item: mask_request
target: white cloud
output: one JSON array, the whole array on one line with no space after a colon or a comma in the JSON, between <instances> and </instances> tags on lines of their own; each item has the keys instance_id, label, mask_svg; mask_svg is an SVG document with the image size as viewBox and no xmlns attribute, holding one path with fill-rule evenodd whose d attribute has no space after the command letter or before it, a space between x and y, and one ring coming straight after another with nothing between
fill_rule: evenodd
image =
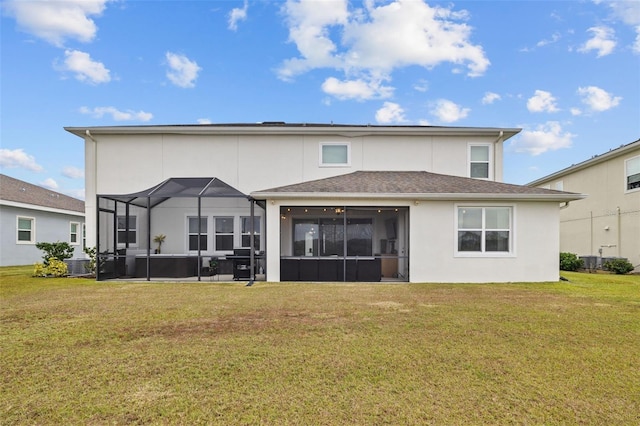
<instances>
[{"instance_id":1,"label":"white cloud","mask_svg":"<svg viewBox=\"0 0 640 426\"><path fill-rule=\"evenodd\" d=\"M413 86L414 90L415 90L419 92L427 92L429 89L429 84L427 80L421 79Z\"/></svg>"},{"instance_id":2,"label":"white cloud","mask_svg":"<svg viewBox=\"0 0 640 426\"><path fill-rule=\"evenodd\" d=\"M333 77L326 79L322 86L322 90L326 93L342 100L352 99L359 100L382 99L390 97L393 93L393 88L388 86L383 86L381 81L375 81L364 79L341 81Z\"/></svg>"},{"instance_id":3,"label":"white cloud","mask_svg":"<svg viewBox=\"0 0 640 426\"><path fill-rule=\"evenodd\" d=\"M499 94L491 92L486 92L482 99L482 104L493 104L496 100L501 100L501 96Z\"/></svg>"},{"instance_id":4,"label":"white cloud","mask_svg":"<svg viewBox=\"0 0 640 426\"><path fill-rule=\"evenodd\" d=\"M407 121L404 115L404 110L399 104L390 102L384 102L383 107L378 110L375 115L376 121L381 124L402 123Z\"/></svg>"},{"instance_id":5,"label":"white cloud","mask_svg":"<svg viewBox=\"0 0 640 426\"><path fill-rule=\"evenodd\" d=\"M96 118L101 118L105 115L111 115L112 119L116 121L140 121L145 122L150 120L154 117L151 113L140 111L136 112L131 110L121 111L114 107L95 107L92 109L84 106L79 109L79 113L90 115Z\"/></svg>"},{"instance_id":6,"label":"white cloud","mask_svg":"<svg viewBox=\"0 0 640 426\"><path fill-rule=\"evenodd\" d=\"M605 26L600 26L587 29L594 36L578 49L578 51L586 53L592 50L597 50L597 57L605 56L612 53L616 45L614 30Z\"/></svg>"},{"instance_id":7,"label":"white cloud","mask_svg":"<svg viewBox=\"0 0 640 426\"><path fill-rule=\"evenodd\" d=\"M632 51L637 54L640 54L640 25L639 25L635 27L636 34L636 38L634 43L632 46Z\"/></svg>"},{"instance_id":8,"label":"white cloud","mask_svg":"<svg viewBox=\"0 0 640 426\"><path fill-rule=\"evenodd\" d=\"M169 80L178 87L187 88L191 88L195 87L195 82L201 69L195 61L189 60L186 56L170 52L166 52L166 58L169 68L166 75Z\"/></svg>"},{"instance_id":9,"label":"white cloud","mask_svg":"<svg viewBox=\"0 0 640 426\"><path fill-rule=\"evenodd\" d=\"M54 190L57 190L59 187L58 183L53 179L51 178L48 178L43 181L40 185L46 188Z\"/></svg>"},{"instance_id":10,"label":"white cloud","mask_svg":"<svg viewBox=\"0 0 640 426\"><path fill-rule=\"evenodd\" d=\"M436 116L441 122L450 123L457 121L466 117L471 110L468 108L463 108L460 106L449 100L444 99L440 99L435 102L433 107L430 111L432 115Z\"/></svg>"},{"instance_id":11,"label":"white cloud","mask_svg":"<svg viewBox=\"0 0 640 426\"><path fill-rule=\"evenodd\" d=\"M613 12L613 16L617 19L628 25L633 26L640 24L640 3L636 0L630 1L607 1L605 4L609 6Z\"/></svg>"},{"instance_id":12,"label":"white cloud","mask_svg":"<svg viewBox=\"0 0 640 426\"><path fill-rule=\"evenodd\" d=\"M199 118L198 120L197 118L197 123L200 124L212 124L212 121L210 119L206 118Z\"/></svg>"},{"instance_id":13,"label":"white cloud","mask_svg":"<svg viewBox=\"0 0 640 426\"><path fill-rule=\"evenodd\" d=\"M283 7L289 29L289 40L296 45L300 56L285 60L278 70L278 76L284 80L290 80L296 76L316 68L329 68L345 72L345 81L366 81L374 82L383 78L389 81L394 69L416 65L430 69L442 63L450 63L456 66L456 71L461 66L466 66L468 75L475 77L483 74L490 64L481 45L470 43L471 27L464 22L469 17L465 11L453 11L450 7L430 6L421 0L397 0L381 4L375 1L365 1L361 8L349 10L349 2L345 0L332 1L329 7L326 2L314 0L288 0Z\"/></svg>"},{"instance_id":14,"label":"white cloud","mask_svg":"<svg viewBox=\"0 0 640 426\"><path fill-rule=\"evenodd\" d=\"M559 111L555 103L557 99L549 92L540 90L536 90L533 96L527 100L527 107L530 112L555 112Z\"/></svg>"},{"instance_id":15,"label":"white cloud","mask_svg":"<svg viewBox=\"0 0 640 426\"><path fill-rule=\"evenodd\" d=\"M556 33L552 34L551 38L549 39L544 39L540 41L535 45L538 47L543 47L547 45L555 43L559 40L560 40L561 36L557 31Z\"/></svg>"},{"instance_id":16,"label":"white cloud","mask_svg":"<svg viewBox=\"0 0 640 426\"><path fill-rule=\"evenodd\" d=\"M69 71L75 73L75 78L80 81L94 84L105 83L111 81L110 71L100 62L92 60L89 54L87 53L76 50L66 50L64 64L58 68L63 71Z\"/></svg>"},{"instance_id":17,"label":"white cloud","mask_svg":"<svg viewBox=\"0 0 640 426\"><path fill-rule=\"evenodd\" d=\"M97 26L90 16L100 16L104 10L109 0L70 0L60 1L52 0L32 1L10 0L5 2L3 6L10 16L14 17L19 27L24 31L40 38L58 47L63 47L65 39L71 39L83 42L89 42L93 40L97 31Z\"/></svg>"},{"instance_id":18,"label":"white cloud","mask_svg":"<svg viewBox=\"0 0 640 426\"><path fill-rule=\"evenodd\" d=\"M584 104L588 105L591 110L599 112L607 110L617 106L622 99L622 97L616 96L612 96L611 94L600 88L595 86L590 86L586 87L580 87L577 92L583 98L581 99Z\"/></svg>"},{"instance_id":19,"label":"white cloud","mask_svg":"<svg viewBox=\"0 0 640 426\"><path fill-rule=\"evenodd\" d=\"M25 153L23 149L16 149L12 150L6 149L0 149L0 166L8 168L23 168L31 171L38 172L42 171L43 167L38 164L33 156Z\"/></svg>"},{"instance_id":20,"label":"white cloud","mask_svg":"<svg viewBox=\"0 0 640 426\"><path fill-rule=\"evenodd\" d=\"M243 8L233 8L229 14L228 27L230 30L237 31L237 25L239 21L243 21L247 19L248 4L247 0L245 0L244 3Z\"/></svg>"},{"instance_id":21,"label":"white cloud","mask_svg":"<svg viewBox=\"0 0 640 426\"><path fill-rule=\"evenodd\" d=\"M510 145L516 152L521 152L536 156L548 151L554 151L560 149L571 147L573 139L575 135L562 130L560 123L553 121L548 122L537 126L534 130L528 129L523 130Z\"/></svg>"},{"instance_id":22,"label":"white cloud","mask_svg":"<svg viewBox=\"0 0 640 426\"><path fill-rule=\"evenodd\" d=\"M67 166L63 168L62 173L63 176L73 179L77 179L84 178L84 171L75 167L69 166Z\"/></svg>"},{"instance_id":23,"label":"white cloud","mask_svg":"<svg viewBox=\"0 0 640 426\"><path fill-rule=\"evenodd\" d=\"M578 108L572 108L571 107L570 112L573 116L578 116L582 114L582 111Z\"/></svg>"}]
</instances>

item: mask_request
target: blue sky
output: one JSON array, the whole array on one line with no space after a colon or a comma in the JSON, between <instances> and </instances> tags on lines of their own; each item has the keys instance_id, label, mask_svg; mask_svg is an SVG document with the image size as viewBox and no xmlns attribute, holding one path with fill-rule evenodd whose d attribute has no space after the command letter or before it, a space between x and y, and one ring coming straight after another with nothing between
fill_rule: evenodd
<instances>
[{"instance_id":1,"label":"blue sky","mask_svg":"<svg viewBox=\"0 0 640 426\"><path fill-rule=\"evenodd\" d=\"M279 121L324 123L507 127L520 127L524 131L505 143L504 181L523 184L640 138L640 1L479 1L425 2L420 0L204 1L74 0L59 1L3 0L1 5L0 165L2 173L83 199L84 195L84 156L82 140L64 131L62 126L99 126Z\"/></svg>"}]
</instances>

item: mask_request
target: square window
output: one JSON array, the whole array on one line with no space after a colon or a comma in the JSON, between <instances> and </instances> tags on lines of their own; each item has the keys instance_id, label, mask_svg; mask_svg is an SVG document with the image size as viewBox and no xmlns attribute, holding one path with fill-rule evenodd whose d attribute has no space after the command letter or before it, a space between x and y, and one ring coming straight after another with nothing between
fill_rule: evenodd
<instances>
[{"instance_id":1,"label":"square window","mask_svg":"<svg viewBox=\"0 0 640 426\"><path fill-rule=\"evenodd\" d=\"M323 166L346 166L350 165L350 145L343 143L324 143L320 145L320 164Z\"/></svg>"},{"instance_id":2,"label":"square window","mask_svg":"<svg viewBox=\"0 0 640 426\"><path fill-rule=\"evenodd\" d=\"M512 231L512 207L471 207L466 206L457 208L457 253L510 253L512 249L512 243L511 239Z\"/></svg>"}]
</instances>

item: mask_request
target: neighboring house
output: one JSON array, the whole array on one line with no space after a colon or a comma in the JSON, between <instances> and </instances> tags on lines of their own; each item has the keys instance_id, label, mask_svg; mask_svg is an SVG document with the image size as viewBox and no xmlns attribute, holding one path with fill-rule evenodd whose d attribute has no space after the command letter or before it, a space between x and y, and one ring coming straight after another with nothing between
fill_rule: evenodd
<instances>
[{"instance_id":1,"label":"neighboring house","mask_svg":"<svg viewBox=\"0 0 640 426\"><path fill-rule=\"evenodd\" d=\"M560 211L560 251L574 253L580 256L601 257L626 257L639 271L640 265L640 139L632 142L529 183L532 187L549 188L588 194L587 198L574 202Z\"/></svg>"},{"instance_id":2,"label":"neighboring house","mask_svg":"<svg viewBox=\"0 0 640 426\"><path fill-rule=\"evenodd\" d=\"M83 235L85 223L84 202L57 192L4 175L0 173L0 224L1 228L0 249L0 266L27 265L42 261L43 252L36 247L36 243L43 242L68 242L74 249L74 257L84 257L83 248Z\"/></svg>"},{"instance_id":3,"label":"neighboring house","mask_svg":"<svg viewBox=\"0 0 640 426\"><path fill-rule=\"evenodd\" d=\"M269 123L249 124L89 127L70 127L66 130L84 139L86 158L87 245L97 245L105 269L102 277L145 276L149 278L172 273L176 277L200 274L199 266L210 258L234 259L234 277L237 258L249 252L256 271L265 272L267 281L360 281L465 282L552 281L558 280L559 224L560 204L583 198L580 194L501 183L503 143L521 129ZM152 238L160 234L167 236L158 255Z\"/></svg>"}]
</instances>

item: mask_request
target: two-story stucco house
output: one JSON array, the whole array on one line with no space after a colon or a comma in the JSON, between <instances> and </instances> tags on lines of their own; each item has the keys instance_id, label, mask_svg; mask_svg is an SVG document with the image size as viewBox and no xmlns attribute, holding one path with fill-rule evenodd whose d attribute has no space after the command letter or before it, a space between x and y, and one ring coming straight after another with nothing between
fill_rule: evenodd
<instances>
[{"instance_id":1,"label":"two-story stucco house","mask_svg":"<svg viewBox=\"0 0 640 426\"><path fill-rule=\"evenodd\" d=\"M42 261L43 252L36 247L37 242L68 242L74 249L74 257L84 257L82 242L85 220L83 201L68 196L51 190L0 174L0 266L27 265Z\"/></svg>"},{"instance_id":2,"label":"two-story stucco house","mask_svg":"<svg viewBox=\"0 0 640 426\"><path fill-rule=\"evenodd\" d=\"M104 264L113 264L102 276L200 276L200 268L208 258L234 260L233 268L248 267L234 262L249 253L253 273L264 273L267 281L358 281L469 282L550 281L558 280L559 224L560 205L583 197L579 194L502 183L503 142L518 133L520 129L267 123L247 124L92 127L66 127L85 142L88 245L97 245ZM152 240L161 234L167 236L160 247Z\"/></svg>"},{"instance_id":3,"label":"two-story stucco house","mask_svg":"<svg viewBox=\"0 0 640 426\"><path fill-rule=\"evenodd\" d=\"M536 187L557 189L588 194L587 198L572 203L560 212L560 251L570 252L590 258L598 263L602 257L625 257L635 266L637 271L640 266L640 139L632 142L534 181L529 184Z\"/></svg>"}]
</instances>

